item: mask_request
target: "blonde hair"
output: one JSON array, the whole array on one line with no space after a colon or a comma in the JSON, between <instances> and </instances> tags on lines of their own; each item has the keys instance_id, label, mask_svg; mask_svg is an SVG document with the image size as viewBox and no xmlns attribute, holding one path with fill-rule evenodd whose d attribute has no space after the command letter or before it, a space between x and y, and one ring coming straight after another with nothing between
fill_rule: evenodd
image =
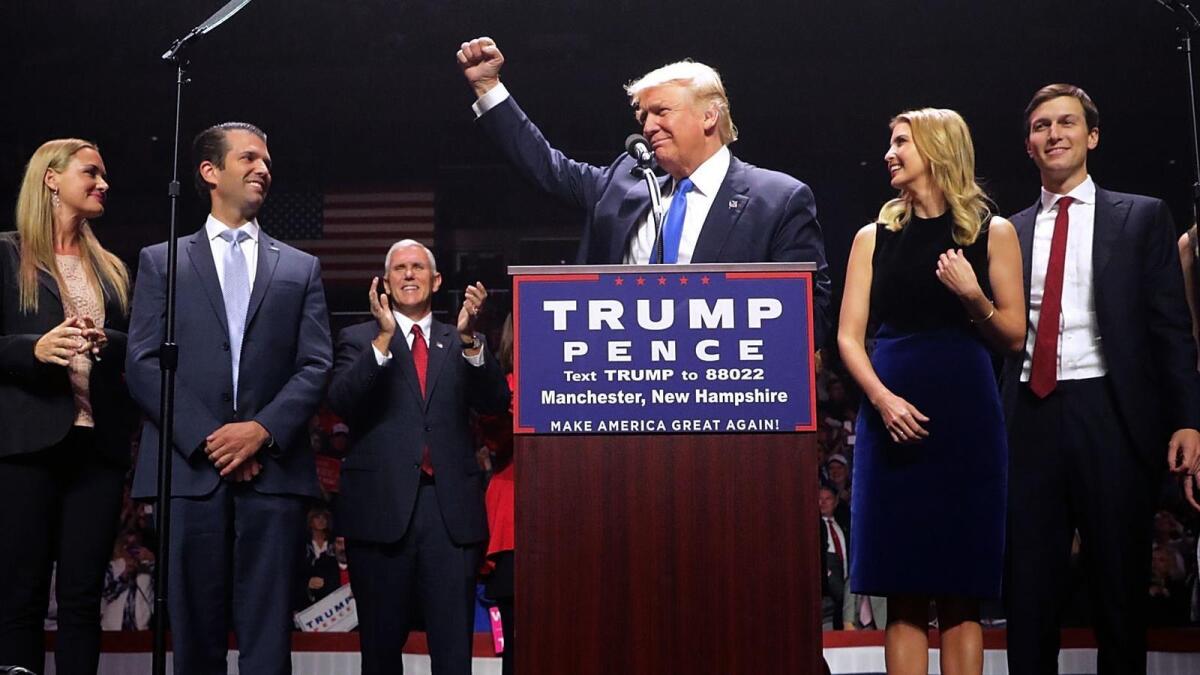
<instances>
[{"instance_id":1,"label":"blonde hair","mask_svg":"<svg viewBox=\"0 0 1200 675\"><path fill-rule=\"evenodd\" d=\"M705 106L715 106L718 113L717 129L722 143L726 145L737 140L738 132L732 120L728 98L720 76L716 70L704 64L689 59L662 66L627 84L625 90L633 107L638 108L640 94L647 89L668 84L676 84L686 87L691 94L694 101Z\"/></svg>"},{"instance_id":2,"label":"blonde hair","mask_svg":"<svg viewBox=\"0 0 1200 675\"><path fill-rule=\"evenodd\" d=\"M26 167L16 205L16 222L20 243L20 267L18 276L21 311L29 315L38 311L37 273L39 269L49 273L58 284L60 289L64 287L55 258L52 192L45 182L46 171L64 172L77 152L85 148L98 149L94 143L79 139L55 139L42 144L31 157ZM102 305L104 300L103 284L112 290L123 314L128 314L129 275L124 263L116 256L102 247L85 219L79 227L78 241L83 267Z\"/></svg>"},{"instance_id":3,"label":"blonde hair","mask_svg":"<svg viewBox=\"0 0 1200 675\"><path fill-rule=\"evenodd\" d=\"M892 119L888 128L893 128L900 123L909 123L915 148L926 164L934 185L941 191L949 207L954 221L953 240L964 247L975 242L985 221L989 220L992 213L991 202L975 178L975 156L970 132L963 118L955 111L947 109L925 108L903 112ZM913 210L912 195L903 190L898 197L885 203L876 219L892 231L899 231L911 221Z\"/></svg>"}]
</instances>

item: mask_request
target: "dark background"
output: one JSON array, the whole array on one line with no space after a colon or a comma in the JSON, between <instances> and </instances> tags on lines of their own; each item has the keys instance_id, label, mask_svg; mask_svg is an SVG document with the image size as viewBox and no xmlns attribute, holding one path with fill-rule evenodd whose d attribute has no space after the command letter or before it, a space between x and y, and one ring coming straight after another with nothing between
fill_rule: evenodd
<instances>
[{"instance_id":1,"label":"dark background","mask_svg":"<svg viewBox=\"0 0 1200 675\"><path fill-rule=\"evenodd\" d=\"M975 135L978 173L1006 215L1034 202L1038 176L1022 145L1022 110L1036 88L1052 81L1068 81L1086 87L1101 109L1101 141L1089 168L1105 188L1156 195L1169 200L1181 230L1190 219L1191 150L1187 116L1186 72L1169 13L1152 0L833 2L692 2L457 0L256 0L196 46L184 104L184 140L211 123L233 119L251 121L267 130L275 166L275 190L423 186L437 190L437 254L451 285L478 273L492 286L506 285L502 265L552 263L570 255L582 217L532 190L511 171L473 125L471 93L453 60L460 42L479 35L495 37L507 58L502 79L554 144L576 159L607 165L636 128L620 85L664 63L689 56L716 67L723 75L742 138L731 149L745 161L791 173L814 188L836 287L840 287L852 235L891 194L883 164L890 116L904 109L926 106L951 107L964 114ZM76 135L99 143L112 183L108 214L96 224L100 239L132 263L139 247L166 238L175 71L158 57L177 38L221 6L224 0L102 0L54 2L7 0L0 8L5 123L0 130L0 229L12 229L12 211L24 162L42 141ZM205 208L188 189L180 229L185 234L199 227ZM335 310L357 310L357 294L331 299Z\"/></svg>"}]
</instances>

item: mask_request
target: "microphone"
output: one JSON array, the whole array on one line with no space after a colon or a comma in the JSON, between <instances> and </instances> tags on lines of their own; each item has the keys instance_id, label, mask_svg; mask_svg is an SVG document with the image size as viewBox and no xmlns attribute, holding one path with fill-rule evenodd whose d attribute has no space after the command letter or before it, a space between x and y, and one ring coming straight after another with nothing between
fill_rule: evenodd
<instances>
[{"instance_id":1,"label":"microphone","mask_svg":"<svg viewBox=\"0 0 1200 675\"><path fill-rule=\"evenodd\" d=\"M648 140L641 134L634 133L628 136L625 142L626 153L635 160L636 166L629 171L632 176L641 176L645 183L651 200L651 212L655 228L656 249L651 255L649 263L661 263L663 257L661 232L664 213L659 185L654 172L654 156Z\"/></svg>"},{"instance_id":2,"label":"microphone","mask_svg":"<svg viewBox=\"0 0 1200 675\"><path fill-rule=\"evenodd\" d=\"M639 168L648 168L652 166L654 157L647 139L640 134L634 133L627 137L625 141L625 147L626 151L636 162Z\"/></svg>"}]
</instances>

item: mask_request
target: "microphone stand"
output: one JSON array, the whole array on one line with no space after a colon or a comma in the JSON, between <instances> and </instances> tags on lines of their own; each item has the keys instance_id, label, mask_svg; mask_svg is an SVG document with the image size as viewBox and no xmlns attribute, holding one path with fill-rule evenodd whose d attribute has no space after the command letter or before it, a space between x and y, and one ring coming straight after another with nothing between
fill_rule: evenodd
<instances>
[{"instance_id":1,"label":"microphone stand","mask_svg":"<svg viewBox=\"0 0 1200 675\"><path fill-rule=\"evenodd\" d=\"M152 675L166 675L166 632L168 576L172 470L175 376L178 363L178 347L175 341L175 316L177 289L177 216L181 187L179 179L179 164L183 85L189 82L187 71L190 64L185 52L189 46L242 9L250 0L231 0L205 21L174 42L161 58L176 66L176 97L174 126L172 179L168 187L170 211L167 245L166 304L164 339L159 351L160 374L160 397L158 479L155 513L158 535L156 556Z\"/></svg>"},{"instance_id":2,"label":"microphone stand","mask_svg":"<svg viewBox=\"0 0 1200 675\"><path fill-rule=\"evenodd\" d=\"M1180 43L1177 49L1184 55L1187 69L1187 81L1189 97L1189 122L1192 144L1192 190L1191 194L1192 210L1192 220L1190 227L1196 226L1200 217L1200 137L1197 130L1197 109L1192 52L1192 36L1200 30L1200 22L1187 4L1179 0L1155 0L1173 14L1176 22L1176 31L1179 36Z\"/></svg>"},{"instance_id":3,"label":"microphone stand","mask_svg":"<svg viewBox=\"0 0 1200 675\"><path fill-rule=\"evenodd\" d=\"M655 246L648 261L652 264L662 264L664 257L664 244L662 240L663 210L661 193L656 176L650 166L643 166L639 163L633 170L634 175L641 174L647 186L651 199L651 210L655 228Z\"/></svg>"}]
</instances>

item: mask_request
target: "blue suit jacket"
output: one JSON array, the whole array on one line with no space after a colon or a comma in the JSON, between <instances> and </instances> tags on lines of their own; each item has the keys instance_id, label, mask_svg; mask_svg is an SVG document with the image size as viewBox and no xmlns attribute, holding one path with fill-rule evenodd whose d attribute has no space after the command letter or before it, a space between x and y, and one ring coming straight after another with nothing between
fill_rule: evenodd
<instances>
[{"instance_id":1,"label":"blue suit jacket","mask_svg":"<svg viewBox=\"0 0 1200 675\"><path fill-rule=\"evenodd\" d=\"M329 392L330 407L349 422L352 440L351 450L343 464L337 510L338 533L350 538L389 544L402 539L412 518L420 478L422 449L430 450L437 486L438 503L449 535L460 546L487 540L483 476L475 456L476 447L469 421L470 410L494 414L508 410L510 395L505 377L495 358L489 352L482 366L472 366L463 357L456 327L435 320L431 327L425 398L421 393L406 337L397 334L390 343L391 360L379 366L371 345L379 330L374 320L346 328L339 334L333 380Z\"/></svg>"},{"instance_id":2,"label":"blue suit jacket","mask_svg":"<svg viewBox=\"0 0 1200 675\"><path fill-rule=\"evenodd\" d=\"M1117 406L1124 424L1149 468L1164 469L1168 436L1178 428L1200 428L1200 378L1176 241L1176 234L1170 212L1163 201L1139 195L1112 192L1097 188L1092 258L1094 299L1102 349ZM1029 301L1034 225L1041 201L1011 217L1018 235L1022 252L1026 307ZM1025 350L1006 358L1002 376L1002 395L1007 418L1012 420Z\"/></svg>"},{"instance_id":3,"label":"blue suit jacket","mask_svg":"<svg viewBox=\"0 0 1200 675\"><path fill-rule=\"evenodd\" d=\"M829 322L831 291L821 230L817 220L814 196L808 186L786 174L756 167L732 157L730 167L705 221L692 256L692 263L786 262L811 262L817 264L813 288L816 346L822 345ZM576 263L581 264L620 264L637 225L643 221L652 203L642 178L630 174L635 162L625 153L605 168L571 160L549 144L511 96L480 117L478 123L521 173L543 190L587 212Z\"/></svg>"},{"instance_id":4,"label":"blue suit jacket","mask_svg":"<svg viewBox=\"0 0 1200 675\"><path fill-rule=\"evenodd\" d=\"M264 468L253 484L260 493L320 496L306 425L322 399L332 361L327 311L318 260L261 232L255 280L250 299L240 365L237 411L232 400L231 356L223 297L207 235L203 229L178 241L176 336L180 357L176 373L172 496L203 496L215 490L221 477L202 450L207 435L228 422L258 420L272 436L275 445L261 449L256 456ZM142 249L132 305L126 370L130 393L148 418L143 427L132 496L149 497L156 493L159 445L160 347L163 340L166 291L166 243Z\"/></svg>"}]
</instances>

